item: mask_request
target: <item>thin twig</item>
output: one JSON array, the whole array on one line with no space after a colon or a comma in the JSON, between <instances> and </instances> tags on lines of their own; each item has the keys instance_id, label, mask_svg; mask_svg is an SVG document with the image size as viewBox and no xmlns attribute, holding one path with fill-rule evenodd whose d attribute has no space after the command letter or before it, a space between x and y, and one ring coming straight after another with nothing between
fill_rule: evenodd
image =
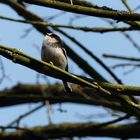
<instances>
[{"instance_id":1,"label":"thin twig","mask_svg":"<svg viewBox=\"0 0 140 140\"><path fill-rule=\"evenodd\" d=\"M131 69L124 72L122 73L125 75L127 75L135 71L133 70L136 70L136 67L132 67Z\"/></svg>"},{"instance_id":2,"label":"thin twig","mask_svg":"<svg viewBox=\"0 0 140 140\"><path fill-rule=\"evenodd\" d=\"M118 79L116 75L107 67L108 66L104 64L100 59L87 49L87 48L74 38L67 34L63 31L59 29L59 31L57 28L57 32L58 31L62 34L64 35L78 46L83 50L92 58L106 70L119 84L121 84L123 83L119 80L121 79Z\"/></svg>"},{"instance_id":3,"label":"thin twig","mask_svg":"<svg viewBox=\"0 0 140 140\"><path fill-rule=\"evenodd\" d=\"M110 66L110 68L115 69L120 67L124 68L125 67L131 66L129 67L140 67L140 64L127 63L119 63L121 64L117 64Z\"/></svg>"},{"instance_id":4,"label":"thin twig","mask_svg":"<svg viewBox=\"0 0 140 140\"><path fill-rule=\"evenodd\" d=\"M127 2L127 0L121 0L124 5L131 14L132 12L132 11L130 7Z\"/></svg>"},{"instance_id":5,"label":"thin twig","mask_svg":"<svg viewBox=\"0 0 140 140\"><path fill-rule=\"evenodd\" d=\"M18 123L24 118L28 116L42 108L44 105L44 103L42 104L27 112L21 115L16 119L7 125L7 127L11 127L15 124Z\"/></svg>"},{"instance_id":6,"label":"thin twig","mask_svg":"<svg viewBox=\"0 0 140 140\"><path fill-rule=\"evenodd\" d=\"M52 124L51 113L51 106L49 102L49 100L45 100L47 101L44 101L44 103L46 106L47 116L49 125L50 124ZM43 95L44 99L47 93L47 91L44 91L46 90L42 87L44 86L41 86L38 82L41 93Z\"/></svg>"},{"instance_id":7,"label":"thin twig","mask_svg":"<svg viewBox=\"0 0 140 140\"><path fill-rule=\"evenodd\" d=\"M107 58L116 59L126 60L129 61L140 62L140 58L133 57L121 56L117 55L103 54L103 57Z\"/></svg>"},{"instance_id":8,"label":"thin twig","mask_svg":"<svg viewBox=\"0 0 140 140\"><path fill-rule=\"evenodd\" d=\"M129 118L131 116L129 115L125 115L125 116L117 118L117 119L107 122L97 125L97 127L101 128L99 127L105 127L109 125L111 125L118 122L122 121Z\"/></svg>"},{"instance_id":9,"label":"thin twig","mask_svg":"<svg viewBox=\"0 0 140 140\"><path fill-rule=\"evenodd\" d=\"M56 24L49 23L46 21L42 22L38 21L24 20L15 19L7 17L0 16L0 19L7 20L15 22L23 23L28 24L38 25L47 26L45 27L49 26L55 28L65 28L70 29L79 30L87 32L92 32L103 33L110 32L115 31L113 32L119 31L123 31L121 32L128 31L140 30L140 29L132 27L116 27L112 28L98 27L86 27L86 26L84 27L68 25ZM26 31L28 32L32 30L30 29L28 30Z\"/></svg>"},{"instance_id":10,"label":"thin twig","mask_svg":"<svg viewBox=\"0 0 140 140\"><path fill-rule=\"evenodd\" d=\"M56 14L52 16L48 17L47 18L48 21L55 19L65 14L67 12L63 11L61 12Z\"/></svg>"},{"instance_id":11,"label":"thin twig","mask_svg":"<svg viewBox=\"0 0 140 140\"><path fill-rule=\"evenodd\" d=\"M140 52L140 46L133 40L135 39L131 39L133 38L127 33L123 32L120 33L125 36L136 49ZM117 28L115 25L115 23L110 20L105 20L104 18L105 21L109 23L112 27ZM137 28L139 28L140 27L136 22Z\"/></svg>"},{"instance_id":12,"label":"thin twig","mask_svg":"<svg viewBox=\"0 0 140 140\"><path fill-rule=\"evenodd\" d=\"M5 70L1 57L0 58L0 63L1 75L2 75L0 79L0 84L1 84L6 76L5 74Z\"/></svg>"}]
</instances>

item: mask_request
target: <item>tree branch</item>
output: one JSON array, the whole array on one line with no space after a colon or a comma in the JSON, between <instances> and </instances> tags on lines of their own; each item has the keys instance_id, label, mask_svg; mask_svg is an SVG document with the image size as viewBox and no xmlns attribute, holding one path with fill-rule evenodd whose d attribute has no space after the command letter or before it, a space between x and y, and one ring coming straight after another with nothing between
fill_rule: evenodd
<instances>
[{"instance_id":1,"label":"tree branch","mask_svg":"<svg viewBox=\"0 0 140 140\"><path fill-rule=\"evenodd\" d=\"M126 110L120 106L122 105L116 101L112 100L108 100L94 93L96 93L97 92L92 89L84 88L78 86L78 87L73 85L73 94L66 94L63 89L62 87L63 86L59 84L49 85L31 85L23 84L19 84L13 87L14 88L7 89L0 91L1 96L0 97L0 107L15 105L27 103L35 103L47 100L49 100L50 104L63 103L69 103L67 102L80 104L95 105L101 105L105 107L111 108L111 109L120 111L125 112ZM44 92L45 95L43 95Z\"/></svg>"},{"instance_id":2,"label":"tree branch","mask_svg":"<svg viewBox=\"0 0 140 140\"><path fill-rule=\"evenodd\" d=\"M64 31L60 30L58 31L64 35L73 42L77 45L84 51L92 58L106 70L116 81L117 83L122 84L121 80L108 68L108 66L95 55L90 51L83 45L73 37L65 33Z\"/></svg>"},{"instance_id":3,"label":"tree branch","mask_svg":"<svg viewBox=\"0 0 140 140\"><path fill-rule=\"evenodd\" d=\"M62 85L57 84L51 85L31 85L23 84L19 84L11 88L0 91L0 107L15 105L27 103L33 103L49 100L50 104L63 103L68 103L68 102L80 104L96 105L103 106L109 108L113 110L117 110L119 111L128 113L130 111L126 109L124 105L122 108L121 102L118 100L116 99L115 101L113 97L109 98L104 98L103 96L99 96L94 89L80 87L75 85L72 85L73 89L73 94L69 95L70 94L65 94L64 89L63 91ZM136 95L140 96L140 87L136 87L123 85L112 84L106 83L101 83L104 88L116 93L116 94ZM139 103L137 100L137 104L140 104L140 100ZM43 97L43 92L45 94Z\"/></svg>"},{"instance_id":4,"label":"tree branch","mask_svg":"<svg viewBox=\"0 0 140 140\"><path fill-rule=\"evenodd\" d=\"M25 54L21 52L16 49L8 48L5 47L0 45L0 55L1 55L11 60L15 63L17 63L27 67L36 71L40 73L45 74L49 76L63 80L66 80L73 83L79 84L83 86L86 86L91 87L97 90L97 91L101 91L104 94L110 95L111 93L99 86L95 83L91 83L81 78L67 72L49 63L42 61L40 61Z\"/></svg>"},{"instance_id":5,"label":"tree branch","mask_svg":"<svg viewBox=\"0 0 140 140\"><path fill-rule=\"evenodd\" d=\"M29 0L22 0L25 2L32 4L48 7L62 10L75 13L80 14L91 16L101 17L115 19L113 20L125 21L123 20L134 21L140 21L140 14L135 13L131 13L123 11L113 10L115 11L109 10L105 10L93 8L82 6L76 5L72 5L62 2L61 2L54 0L33 0L27 1Z\"/></svg>"},{"instance_id":6,"label":"tree branch","mask_svg":"<svg viewBox=\"0 0 140 140\"><path fill-rule=\"evenodd\" d=\"M65 28L69 29L80 30L85 32L89 32L104 33L111 32L115 31L113 32L119 31L123 32L125 31L129 31L140 30L139 28L129 27L114 27L110 28L98 27L85 27L87 26L83 27L74 25L73 26L69 25L56 24L50 23L46 21L40 22L41 21L22 20L10 18L8 17L0 16L0 19L7 20L15 22L23 23L28 24L36 25L40 25L48 27L49 25L49 27L58 28Z\"/></svg>"},{"instance_id":7,"label":"tree branch","mask_svg":"<svg viewBox=\"0 0 140 140\"><path fill-rule=\"evenodd\" d=\"M117 96L119 95L113 92L113 96L114 94L115 96L110 97L111 92L103 88L96 82L90 82L86 80L75 75L69 73L55 66L48 63L46 63L42 61L37 60L31 57L26 55L15 49L6 48L2 46L0 48L0 54L7 58L12 60L13 62L21 64L32 69L37 71L38 72L51 76L56 78L63 79L67 80L67 81L79 84L83 86L87 86L92 88L95 89L97 95L101 95L103 97L107 98L111 100L113 100L113 98L117 98L118 101L122 104L128 108L129 105L129 109L127 109L128 112L132 112L135 111L135 112L139 117L139 109L140 109L138 105L126 97L122 96Z\"/></svg>"},{"instance_id":8,"label":"tree branch","mask_svg":"<svg viewBox=\"0 0 140 140\"><path fill-rule=\"evenodd\" d=\"M123 56L113 55L107 54L103 54L103 57L107 58L118 59L125 60L129 61L140 62L140 58L131 57Z\"/></svg>"},{"instance_id":9,"label":"tree branch","mask_svg":"<svg viewBox=\"0 0 140 140\"><path fill-rule=\"evenodd\" d=\"M20 121L24 118L28 116L37 111L44 106L46 105L43 103L42 104L38 106L27 112L21 115L13 121L6 126L9 127L10 127L15 125L16 123L18 127L20 122Z\"/></svg>"},{"instance_id":10,"label":"tree branch","mask_svg":"<svg viewBox=\"0 0 140 140\"><path fill-rule=\"evenodd\" d=\"M83 70L89 75L94 78L100 81L106 81L107 83L107 80L101 75L92 67L89 65L87 61L86 61L81 57L73 50L67 45L69 44L64 43L67 51L68 56ZM4 1L0 1L2 3L6 4L15 10L19 15L23 17L27 20L30 20L43 22L44 20L38 16L31 12L21 5L16 2L12 0L8 0ZM35 28L36 29L40 32L44 34L46 34L46 32L50 32L50 30L48 30L45 26L39 25L33 25ZM55 28L54 29L55 31Z\"/></svg>"},{"instance_id":11,"label":"tree branch","mask_svg":"<svg viewBox=\"0 0 140 140\"><path fill-rule=\"evenodd\" d=\"M90 123L68 123L45 126L36 127L28 129L29 128L25 128L11 127L11 129L19 129L15 132L4 132L0 134L0 139L3 140L8 140L6 139L15 140L22 140L20 139L29 140L39 140L37 139L43 140L55 138L72 137L85 137L89 136L96 137L105 137L124 138L140 138L140 134L139 132L140 128L140 124L134 123L136 124L118 125L109 125L101 127L100 127L101 125L102 124L89 122ZM0 127L1 128L4 130L9 129L5 127Z\"/></svg>"},{"instance_id":12,"label":"tree branch","mask_svg":"<svg viewBox=\"0 0 140 140\"><path fill-rule=\"evenodd\" d=\"M100 81L107 81L94 69L84 60L71 49L70 48L67 44L65 44L68 54L73 60L74 61L79 65L79 67L83 68L83 70L84 70L91 76L99 80ZM6 0L8 1L0 1L1 2L7 4L13 8L18 14L22 16L28 20L32 20L43 21L42 19L26 9L25 8L25 7L11 0ZM117 98L122 105L126 107L128 112L131 111L129 112L134 112L139 116L140 116L139 112L139 108L133 101L135 100L131 98L133 97L128 98L130 97L121 96L123 97L115 95L113 98ZM47 31L50 31L44 27L45 26L37 25L32 25L40 32L46 34ZM105 94L102 94L102 98L104 96L106 99L106 96L112 100L113 99ZM98 87L100 87L99 85ZM96 83L95 84L96 86Z\"/></svg>"}]
</instances>

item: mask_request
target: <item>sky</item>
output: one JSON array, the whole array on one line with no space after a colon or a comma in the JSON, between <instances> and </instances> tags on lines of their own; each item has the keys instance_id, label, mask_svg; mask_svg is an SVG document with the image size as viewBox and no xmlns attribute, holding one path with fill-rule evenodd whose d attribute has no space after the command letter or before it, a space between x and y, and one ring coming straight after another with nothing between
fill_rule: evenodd
<instances>
[{"instance_id":1,"label":"sky","mask_svg":"<svg viewBox=\"0 0 140 140\"><path fill-rule=\"evenodd\" d=\"M139 57L139 53L127 39L120 33L106 33L102 34L98 33L89 33L76 31L68 29L63 29L77 39L102 60L109 66L117 63L117 60L104 59L102 56L103 53L114 54L129 56L135 56ZM7 47L16 48L25 53L33 57L40 59L40 51L42 44L43 39L43 35L39 33L35 30L31 30L27 36L23 38L23 35L25 35L26 31L32 28L30 25L20 23L16 23L2 20L0 22L0 32L1 30L0 39L0 44L7 46ZM87 120L80 117L85 114L90 114L90 112L93 112L93 117L89 118L88 121L98 121L103 122L107 120L111 120L113 118L109 110L101 107L84 106L72 104L66 104L61 106L67 112L61 113L58 111L59 105L52 106L52 120L54 123L67 122L86 122ZM23 66L14 63L2 57L4 64L5 70L7 77L0 86L0 90L5 88L9 88L19 83L36 83L37 77L36 78L37 73ZM4 108L0 108L0 125L6 125L25 112L39 105L39 104L32 104L22 105ZM43 125L48 123L47 118L46 111L45 107L21 121L21 126L27 126L29 127L39 125ZM115 74L126 84L140 86L140 80L138 76L140 70L138 69L128 75L124 75L124 72L128 70L120 68L115 70ZM96 69L104 75L109 81L114 82L114 80L92 59L88 56L80 49L76 45L72 43L66 38L63 35L59 34L71 47L88 61L92 66L96 65ZM74 25L88 26L95 27L101 27L103 26L108 27L107 23L101 19L94 17L88 17L82 18L73 22ZM34 12L38 15L46 19L61 11L48 8L44 8L39 6L34 6L28 5L28 9ZM122 10L126 10L125 8L119 0L115 1L109 0L104 1L94 0L94 4L95 3L100 6L106 6L111 7L115 9ZM23 19L7 6L0 4L0 15L3 16L19 19ZM51 21L56 24L68 24L70 20L75 15L70 13L65 13L64 15ZM69 59L69 66L70 72L81 75L86 74L76 66L73 61ZM139 36L139 32L133 32L133 34L131 33L133 40L134 38L139 45L140 43ZM128 1L132 8L134 8L140 3L136 0L130 0ZM50 83L55 83L53 82L60 81L49 77L48 79ZM98 117L98 111L105 115L104 119ZM41 84L46 82L42 79L40 79ZM118 25L123 25L122 23L118 23ZM106 137L101 139L106 140ZM82 111L78 111L82 109Z\"/></svg>"}]
</instances>

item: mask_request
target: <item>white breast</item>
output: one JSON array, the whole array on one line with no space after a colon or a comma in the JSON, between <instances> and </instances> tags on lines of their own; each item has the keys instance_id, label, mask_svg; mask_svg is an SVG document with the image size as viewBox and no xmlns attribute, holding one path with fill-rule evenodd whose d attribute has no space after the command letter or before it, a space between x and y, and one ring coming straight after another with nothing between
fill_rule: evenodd
<instances>
[{"instance_id":1,"label":"white breast","mask_svg":"<svg viewBox=\"0 0 140 140\"><path fill-rule=\"evenodd\" d=\"M65 70L67 65L67 59L64 54L62 49L57 46L61 44L58 44L53 42L53 43L48 40L44 39L42 48L41 52L41 56L42 60L48 62L48 63L52 62L52 63L60 68Z\"/></svg>"}]
</instances>

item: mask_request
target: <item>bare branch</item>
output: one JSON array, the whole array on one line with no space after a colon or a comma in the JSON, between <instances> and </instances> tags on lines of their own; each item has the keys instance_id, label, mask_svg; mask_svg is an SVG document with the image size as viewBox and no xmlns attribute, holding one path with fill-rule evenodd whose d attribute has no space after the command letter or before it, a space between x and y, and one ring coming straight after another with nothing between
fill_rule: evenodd
<instances>
[{"instance_id":1,"label":"bare branch","mask_svg":"<svg viewBox=\"0 0 140 140\"><path fill-rule=\"evenodd\" d=\"M129 61L140 62L140 58L131 57L123 56L113 55L107 54L103 54L103 57L107 58L118 59L125 60Z\"/></svg>"},{"instance_id":2,"label":"bare branch","mask_svg":"<svg viewBox=\"0 0 140 140\"><path fill-rule=\"evenodd\" d=\"M88 86L94 88L99 91L104 92L102 93L108 95L112 94L108 91L107 91L101 87L94 83L91 83L81 78L67 72L49 63L42 61L40 61L25 54L17 50L18 49L7 48L3 46L0 46L0 54L8 59L9 59L16 63L23 65L36 71L47 75L50 76L64 80L66 80L73 83L73 82L84 86Z\"/></svg>"},{"instance_id":3,"label":"bare branch","mask_svg":"<svg viewBox=\"0 0 140 140\"><path fill-rule=\"evenodd\" d=\"M124 5L131 14L132 12L132 11L130 7L127 2L127 0L121 0Z\"/></svg>"},{"instance_id":4,"label":"bare branch","mask_svg":"<svg viewBox=\"0 0 140 140\"><path fill-rule=\"evenodd\" d=\"M99 137L105 137L124 138L139 138L140 136L140 135L139 131L140 127L139 123L130 124L124 125L109 125L102 127L98 127L102 125L103 124L88 122L90 123L76 123L72 124L68 123L52 125L39 127L29 128L31 129L26 128L12 127L7 128L2 126L0 128L4 129L2 130L11 129L16 129L19 131L13 132L5 132L1 133L0 138L2 140L8 139L13 140L22 140L20 139L29 140L36 140L40 139L42 140L58 138L67 137L84 137L88 136Z\"/></svg>"},{"instance_id":5,"label":"bare branch","mask_svg":"<svg viewBox=\"0 0 140 140\"><path fill-rule=\"evenodd\" d=\"M44 103L40 105L27 112L22 115L21 115L16 119L7 125L7 127L10 127L15 125L15 124L19 124L22 119L28 116L37 111L44 106ZM17 126L18 126L19 125L17 125Z\"/></svg>"},{"instance_id":6,"label":"bare branch","mask_svg":"<svg viewBox=\"0 0 140 140\"><path fill-rule=\"evenodd\" d=\"M84 51L92 58L106 70L119 84L123 84L122 83L118 77L106 66L108 65L104 65L106 64L102 62L104 61L102 61L90 51L83 45L73 37L67 34L63 31L61 30L57 30L64 35L78 46Z\"/></svg>"},{"instance_id":7,"label":"bare branch","mask_svg":"<svg viewBox=\"0 0 140 140\"><path fill-rule=\"evenodd\" d=\"M136 42L129 34L125 32L121 32L122 36L123 34L125 38L126 37L133 46L140 52L140 47ZM124 22L132 26L133 27L140 28L140 26L138 22ZM114 23L114 22L107 20L106 21L115 28L117 28Z\"/></svg>"},{"instance_id":8,"label":"bare branch","mask_svg":"<svg viewBox=\"0 0 140 140\"><path fill-rule=\"evenodd\" d=\"M75 93L71 95L65 94L65 93L62 87L63 86L58 84L50 85L30 85L20 84L11 88L0 91L1 94L0 99L0 107L14 105L28 103L34 103L42 101L49 100L50 104L61 103L69 102L74 103L80 104L97 105L102 105L102 106L123 112L129 112L130 110L125 108L125 106L121 107L121 102L116 98L110 97L112 98L104 98L103 96L99 96L94 89L84 88L78 86L78 87L73 85L73 93ZM140 96L140 87L129 86L125 85L112 84L106 83L102 83L102 86L110 91L120 95L129 95L127 96L133 95ZM45 94L46 95L42 95L41 92L40 86L43 87ZM137 102L138 106L140 103L138 100ZM20 94L21 92L25 94ZM134 111L133 114L134 116Z\"/></svg>"},{"instance_id":9,"label":"bare branch","mask_svg":"<svg viewBox=\"0 0 140 140\"><path fill-rule=\"evenodd\" d=\"M115 101L109 100L106 99L101 96L94 94L96 91L86 88L85 89L81 87L77 86L72 86L73 88L73 92L74 94L69 95L65 93L62 87L63 86L58 84L50 85L31 85L19 84L10 89L7 89L0 91L1 94L0 99L0 107L27 103L35 103L37 102L49 100L50 104L63 103L68 102L80 104L96 105L100 105L117 110L122 111L127 111L123 109L125 108L121 108L120 104ZM44 91L45 91L45 95L42 95L41 92L40 86L43 87ZM25 94L20 94L21 92ZM84 94L86 96L81 96Z\"/></svg>"},{"instance_id":10,"label":"bare branch","mask_svg":"<svg viewBox=\"0 0 140 140\"><path fill-rule=\"evenodd\" d=\"M129 31L140 30L139 28L131 27L115 27L111 28L97 27L84 27L73 25L74 26L67 25L57 24L49 23L46 21L41 22L39 21L24 20L20 20L7 17L0 16L0 19L7 20L15 22L23 23L28 24L36 25L40 25L48 27L49 25L49 27L58 28L65 28L69 29L80 30L86 32L92 32L101 33L105 33L115 31L113 32L119 31L123 32L125 31Z\"/></svg>"},{"instance_id":11,"label":"bare branch","mask_svg":"<svg viewBox=\"0 0 140 140\"><path fill-rule=\"evenodd\" d=\"M2 76L0 78L0 85L6 77L5 70L1 57L0 58L0 64L1 74Z\"/></svg>"},{"instance_id":12,"label":"bare branch","mask_svg":"<svg viewBox=\"0 0 140 140\"><path fill-rule=\"evenodd\" d=\"M88 62L78 55L75 51L71 49L69 45L64 42L64 44L66 48L68 56L83 70L89 75L94 78L100 81L106 81L107 83L107 80L92 67L88 64ZM15 10L19 15L24 17L27 20L32 20L43 22L44 20L38 16L28 10L24 7L17 3L11 0L6 0L8 1L3 1L1 2L6 4ZM51 31L44 26L40 25L33 25L35 28L36 29L40 32L44 34L46 34L46 32L50 32ZM55 28L54 30L56 30Z\"/></svg>"},{"instance_id":13,"label":"bare branch","mask_svg":"<svg viewBox=\"0 0 140 140\"><path fill-rule=\"evenodd\" d=\"M126 20L131 21L140 21L140 14L135 13L131 13L131 14L127 12L123 11L119 11L115 10L114 11L110 10L106 9L108 10L97 9L95 8L91 8L83 6L76 5L72 5L62 2L61 2L54 0L45 0L47 1L41 0L33 0L27 1L29 0L22 0L25 2L32 4L48 7L54 8L67 11L69 12L73 12L74 13L86 15L99 17L110 18L116 20L122 21Z\"/></svg>"},{"instance_id":14,"label":"bare branch","mask_svg":"<svg viewBox=\"0 0 140 140\"><path fill-rule=\"evenodd\" d=\"M115 69L120 67L124 68L125 67L138 67L136 68L140 67L140 64L127 63L122 63L118 64L115 64L111 66L110 67L110 68Z\"/></svg>"}]
</instances>

